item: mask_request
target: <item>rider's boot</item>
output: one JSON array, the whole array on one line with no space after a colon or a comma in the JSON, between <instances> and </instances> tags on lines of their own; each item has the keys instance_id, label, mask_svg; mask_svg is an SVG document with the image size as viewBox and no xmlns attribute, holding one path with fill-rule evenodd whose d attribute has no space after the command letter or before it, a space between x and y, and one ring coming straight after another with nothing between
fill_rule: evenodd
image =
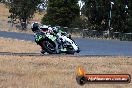
<instances>
[{"instance_id":1,"label":"rider's boot","mask_svg":"<svg viewBox=\"0 0 132 88\"><path fill-rule=\"evenodd\" d=\"M41 52L43 54L45 54L46 51L42 49Z\"/></svg>"}]
</instances>

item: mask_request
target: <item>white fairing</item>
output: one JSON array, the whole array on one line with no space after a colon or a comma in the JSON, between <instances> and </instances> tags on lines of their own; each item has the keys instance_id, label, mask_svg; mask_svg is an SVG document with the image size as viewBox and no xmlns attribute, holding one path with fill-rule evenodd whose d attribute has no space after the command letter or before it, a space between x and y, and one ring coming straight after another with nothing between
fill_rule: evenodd
<instances>
[{"instance_id":1,"label":"white fairing","mask_svg":"<svg viewBox=\"0 0 132 88\"><path fill-rule=\"evenodd\" d=\"M64 43L64 41L68 41L73 47L76 52L78 49L79 49L76 43L70 39L65 36L62 37Z\"/></svg>"}]
</instances>

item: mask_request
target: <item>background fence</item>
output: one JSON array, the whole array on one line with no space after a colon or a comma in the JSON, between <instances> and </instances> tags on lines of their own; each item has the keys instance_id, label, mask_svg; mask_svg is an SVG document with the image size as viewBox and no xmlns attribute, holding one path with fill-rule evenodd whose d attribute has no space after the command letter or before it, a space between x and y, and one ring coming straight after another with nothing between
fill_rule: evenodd
<instances>
[{"instance_id":1,"label":"background fence","mask_svg":"<svg viewBox=\"0 0 132 88\"><path fill-rule=\"evenodd\" d=\"M123 41L132 41L132 33L127 33L115 32L111 32L109 36L108 31L101 31L86 29L72 28L70 28L64 27L64 30L69 33L77 36L80 36L84 38L86 37L90 38L94 38L109 39L115 39L118 40L116 39Z\"/></svg>"}]
</instances>

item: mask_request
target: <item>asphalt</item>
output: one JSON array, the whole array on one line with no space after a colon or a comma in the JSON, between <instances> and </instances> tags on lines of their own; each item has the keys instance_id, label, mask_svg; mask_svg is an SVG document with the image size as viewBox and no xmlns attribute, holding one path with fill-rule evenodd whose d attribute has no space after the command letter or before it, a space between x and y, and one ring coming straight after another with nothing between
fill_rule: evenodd
<instances>
[{"instance_id":1,"label":"asphalt","mask_svg":"<svg viewBox=\"0 0 132 88\"><path fill-rule=\"evenodd\" d=\"M81 38L74 38L74 39L79 46L81 50L82 51L78 54L75 55L88 56L132 56L132 43L131 41L127 41L111 40L105 40L97 39ZM34 41L34 39L33 34L20 33L12 32L8 32L0 31L0 37L9 38L17 39L21 40L30 41ZM24 56L26 54L25 52ZM9 53L4 53L7 54ZM30 54L33 55L35 54ZM37 55L39 55L38 53Z\"/></svg>"}]
</instances>

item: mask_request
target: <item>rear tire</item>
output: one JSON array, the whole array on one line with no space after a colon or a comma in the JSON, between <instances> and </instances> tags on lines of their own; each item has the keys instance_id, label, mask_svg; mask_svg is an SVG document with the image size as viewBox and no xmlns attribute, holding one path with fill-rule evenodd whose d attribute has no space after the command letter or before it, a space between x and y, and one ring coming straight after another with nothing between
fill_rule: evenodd
<instances>
[{"instance_id":1,"label":"rear tire","mask_svg":"<svg viewBox=\"0 0 132 88\"><path fill-rule=\"evenodd\" d=\"M41 54L45 54L45 50L41 50Z\"/></svg>"},{"instance_id":2,"label":"rear tire","mask_svg":"<svg viewBox=\"0 0 132 88\"><path fill-rule=\"evenodd\" d=\"M52 54L56 54L57 53L56 48L56 47L55 43L49 40L45 40L47 41L43 41L42 45L43 43L43 47L47 53Z\"/></svg>"}]
</instances>

